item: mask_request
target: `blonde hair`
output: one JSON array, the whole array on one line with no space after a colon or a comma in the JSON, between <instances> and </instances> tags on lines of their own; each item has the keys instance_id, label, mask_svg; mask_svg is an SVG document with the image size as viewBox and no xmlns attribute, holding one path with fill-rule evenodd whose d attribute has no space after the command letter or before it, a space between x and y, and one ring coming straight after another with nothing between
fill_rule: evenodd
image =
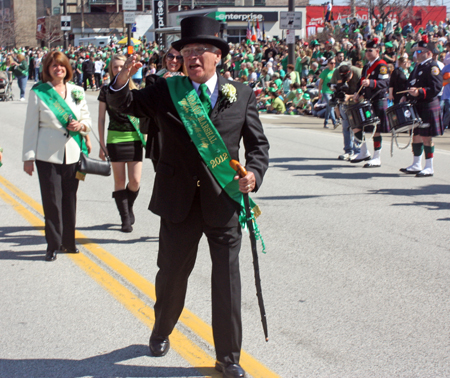
<instances>
[{"instance_id":1,"label":"blonde hair","mask_svg":"<svg viewBox=\"0 0 450 378\"><path fill-rule=\"evenodd\" d=\"M117 60L121 61L126 62L127 59L125 55L120 54L117 54L113 55L110 61L108 69L109 75L111 79L111 81L114 76L112 69L113 65L113 62ZM134 89L138 89L138 88L131 78L130 80L129 83L129 88L130 90Z\"/></svg>"}]
</instances>

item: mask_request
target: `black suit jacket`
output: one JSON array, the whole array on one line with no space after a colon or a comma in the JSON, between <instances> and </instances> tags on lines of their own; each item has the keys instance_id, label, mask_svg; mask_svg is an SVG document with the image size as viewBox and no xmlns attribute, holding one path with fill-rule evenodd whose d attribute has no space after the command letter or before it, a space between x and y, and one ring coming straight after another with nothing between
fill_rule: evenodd
<instances>
[{"instance_id":1,"label":"black suit jacket","mask_svg":"<svg viewBox=\"0 0 450 378\"><path fill-rule=\"evenodd\" d=\"M153 191L149 209L156 214L172 222L182 222L188 214L197 191L200 190L200 200L204 219L210 226L219 227L237 226L239 205L229 197L219 185L203 161L180 119L170 96L166 80L159 78L154 85L141 90L129 91L128 86L117 92L109 90L107 99L111 106L118 108L121 112L139 117L154 117L160 127L161 139L161 153L157 167ZM256 106L256 99L251 88L239 83L229 81L218 75L219 97L210 117L212 122L220 134L232 158L238 160L241 138L245 149L245 165L248 171L254 172L256 180L255 192L259 189L268 166L268 156L269 144L260 122ZM220 87L228 82L237 88L237 101L231 104L221 95Z\"/></svg>"}]
</instances>

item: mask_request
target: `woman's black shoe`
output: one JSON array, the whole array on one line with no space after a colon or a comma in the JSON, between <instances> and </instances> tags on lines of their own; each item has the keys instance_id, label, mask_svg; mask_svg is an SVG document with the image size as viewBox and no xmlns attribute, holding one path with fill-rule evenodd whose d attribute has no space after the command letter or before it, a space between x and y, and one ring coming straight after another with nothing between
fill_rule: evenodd
<instances>
[{"instance_id":1,"label":"woman's black shoe","mask_svg":"<svg viewBox=\"0 0 450 378\"><path fill-rule=\"evenodd\" d=\"M48 261L52 261L56 260L57 256L57 251L55 250L53 251L47 251L46 253L45 260Z\"/></svg>"}]
</instances>

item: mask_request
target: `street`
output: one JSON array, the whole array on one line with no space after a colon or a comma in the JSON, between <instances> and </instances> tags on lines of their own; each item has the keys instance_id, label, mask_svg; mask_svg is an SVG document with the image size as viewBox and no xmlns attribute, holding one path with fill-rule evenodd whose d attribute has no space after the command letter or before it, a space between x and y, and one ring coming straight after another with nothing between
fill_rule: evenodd
<instances>
[{"instance_id":1,"label":"street","mask_svg":"<svg viewBox=\"0 0 450 378\"><path fill-rule=\"evenodd\" d=\"M293 377L450 377L450 301L450 133L436 139L434 177L422 178L402 174L399 169L412 163L411 149L401 150L394 147L394 156L390 156L391 135L383 135L382 168L368 169L336 159L343 147L342 130L323 130L323 120L310 117L275 115L262 115L261 119L270 142L270 166L260 190L251 196L263 211L257 222L266 246L266 255L258 242L262 287L269 329L269 342L264 340L255 288L250 242L244 232L241 256L243 330L244 334L241 364L249 376L257 378ZM210 275L211 263L207 242L202 238L195 267L190 279L184 312L170 340L172 350L163 358L150 357L148 342L153 323L154 286L157 264L159 218L148 210L154 175L152 163L145 159L140 193L135 205L136 223L131 234L120 232L120 218L112 197L113 177L88 176L78 189L77 230L78 255L60 254L54 263L45 262L44 222L37 172L31 177L23 172L22 144L27 102L18 101L18 87L14 81L15 102L0 102L0 146L4 148L3 165L0 169L0 285L2 292L0 303L0 377L222 377L214 368L215 357L211 329ZM97 136L98 93L89 91L86 96ZM99 143L91 136L94 151L91 156L98 157ZM32 85L27 86L26 99Z\"/></svg>"}]
</instances>

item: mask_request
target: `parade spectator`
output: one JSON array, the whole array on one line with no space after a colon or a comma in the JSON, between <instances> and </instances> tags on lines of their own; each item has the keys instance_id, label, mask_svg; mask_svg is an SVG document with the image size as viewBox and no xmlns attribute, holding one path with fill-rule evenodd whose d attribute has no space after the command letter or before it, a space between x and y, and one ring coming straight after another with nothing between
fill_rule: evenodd
<instances>
[{"instance_id":1,"label":"parade spectator","mask_svg":"<svg viewBox=\"0 0 450 378\"><path fill-rule=\"evenodd\" d=\"M330 117L334 128L336 127L336 119L334 111L334 107L335 105L331 103L331 97L333 92L328 84L329 84L335 70L336 60L333 58L328 61L327 67L320 73L319 94L319 99L323 98L326 105L326 108L324 120L324 128L329 128L327 124Z\"/></svg>"},{"instance_id":2,"label":"parade spectator","mask_svg":"<svg viewBox=\"0 0 450 378\"><path fill-rule=\"evenodd\" d=\"M286 108L281 95L280 91L274 88L270 88L269 93L271 99L271 103L270 104L267 108L267 113L282 114L286 113Z\"/></svg>"},{"instance_id":3,"label":"parade spectator","mask_svg":"<svg viewBox=\"0 0 450 378\"><path fill-rule=\"evenodd\" d=\"M85 62L84 61L82 66L83 76L83 87L85 91L87 91L88 83L92 90L96 89L95 88L95 81L94 77L95 69L94 57L92 53Z\"/></svg>"},{"instance_id":4,"label":"parade spectator","mask_svg":"<svg viewBox=\"0 0 450 378\"><path fill-rule=\"evenodd\" d=\"M398 61L398 67L393 70L390 78L389 87L389 100L393 101L393 104L398 104L403 96L403 94L397 94L397 92L405 91L408 87L409 70L408 69L410 63L408 59L404 57L400 57Z\"/></svg>"},{"instance_id":5,"label":"parade spectator","mask_svg":"<svg viewBox=\"0 0 450 378\"><path fill-rule=\"evenodd\" d=\"M10 61L13 67L12 69L13 73L17 80L20 91L20 101L25 101L25 93L28 77L28 65L24 55L19 53L17 57L18 62Z\"/></svg>"},{"instance_id":6,"label":"parade spectator","mask_svg":"<svg viewBox=\"0 0 450 378\"><path fill-rule=\"evenodd\" d=\"M105 66L105 62L102 61L99 55L95 59L95 67L94 76L97 90L100 90L102 79L102 73Z\"/></svg>"},{"instance_id":7,"label":"parade spectator","mask_svg":"<svg viewBox=\"0 0 450 378\"><path fill-rule=\"evenodd\" d=\"M143 147L143 141L139 126L139 119L125 115L110 107L106 100L106 94L109 87L103 86L98 98L99 104L99 109L98 128L101 147L100 152L100 159L107 160L104 151L107 151L112 163L112 167L114 179L114 191L112 195L116 203L121 219L121 232L132 232L135 219L133 208L134 203L139 193L142 169ZM126 57L122 55L116 55L111 59L109 73L111 77L115 77L122 69L126 61ZM106 113L108 113L109 121L107 136L105 145L105 129ZM132 79L129 83L130 89L135 89L137 88Z\"/></svg>"},{"instance_id":8,"label":"parade spectator","mask_svg":"<svg viewBox=\"0 0 450 378\"><path fill-rule=\"evenodd\" d=\"M56 259L58 251L73 253L78 253L75 242L76 196L79 181L76 176L80 153L88 152L83 138L90 131L91 120L87 104L82 89L70 83L72 76L72 70L68 59L63 53L55 51L48 54L43 63L43 70L42 83L34 87L29 96L23 140L23 151L24 171L31 176L34 171L35 163L38 173L45 219L45 235L47 243L46 261L52 261ZM60 108L65 109L61 114ZM55 106L55 100L59 107Z\"/></svg>"}]
</instances>

